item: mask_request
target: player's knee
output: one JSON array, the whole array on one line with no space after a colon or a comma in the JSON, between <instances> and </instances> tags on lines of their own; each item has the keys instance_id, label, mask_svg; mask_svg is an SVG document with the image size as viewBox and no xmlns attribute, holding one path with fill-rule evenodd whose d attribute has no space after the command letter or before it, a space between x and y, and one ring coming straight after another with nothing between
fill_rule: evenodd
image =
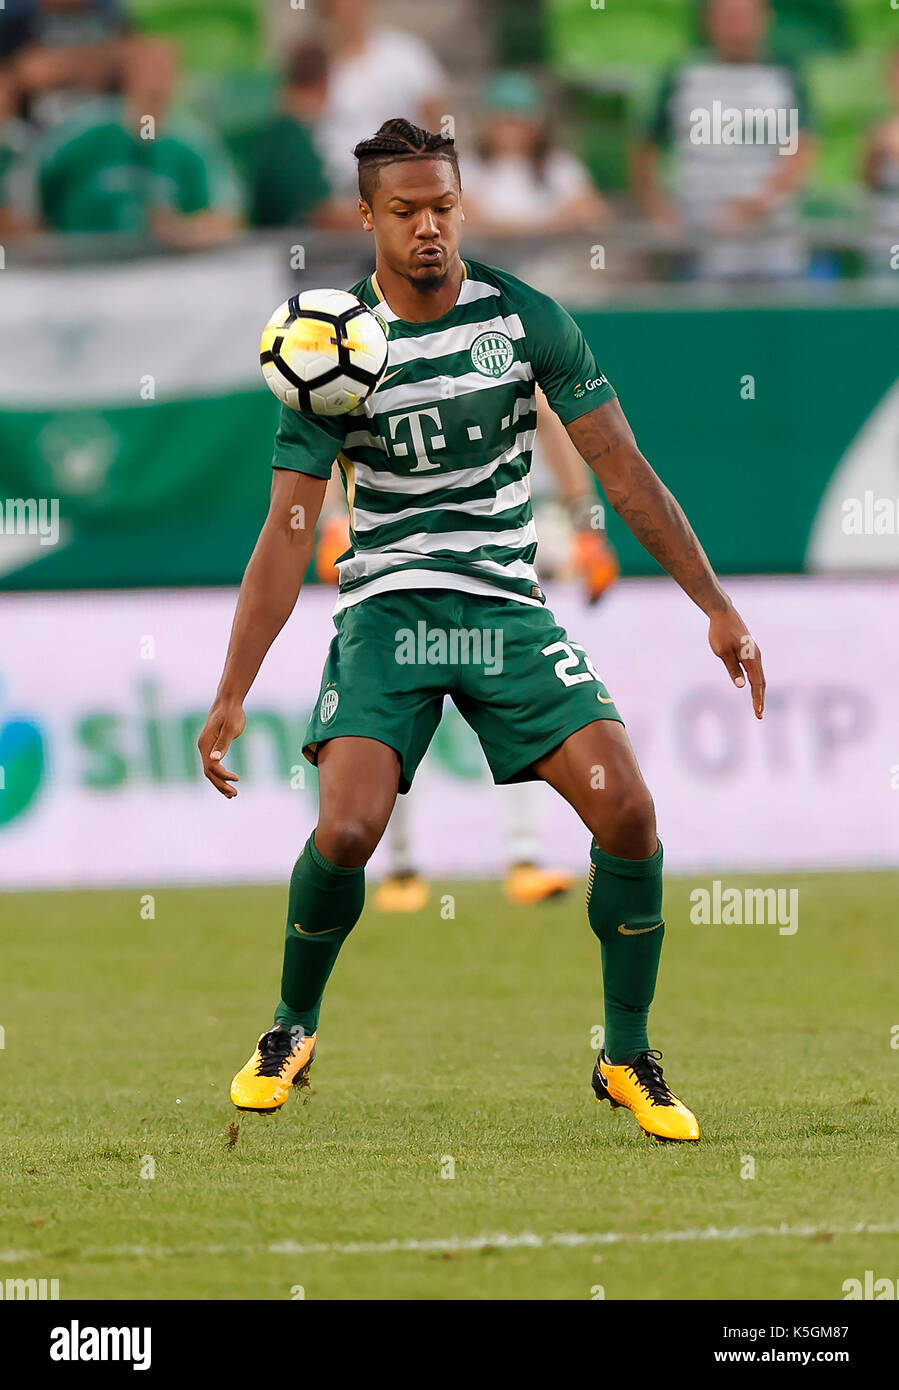
<instances>
[{"instance_id":1,"label":"player's knee","mask_svg":"<svg viewBox=\"0 0 899 1390\"><path fill-rule=\"evenodd\" d=\"M626 858L644 858L654 854L657 846L656 822L653 801L647 788L641 782L629 786L621 791L616 798L611 815L601 837L597 836L598 843L610 854Z\"/></svg>"},{"instance_id":2,"label":"player's knee","mask_svg":"<svg viewBox=\"0 0 899 1390\"><path fill-rule=\"evenodd\" d=\"M361 867L367 862L377 845L381 829L363 815L343 818L333 823L321 824L316 828L316 843L325 857L331 862L342 867Z\"/></svg>"}]
</instances>

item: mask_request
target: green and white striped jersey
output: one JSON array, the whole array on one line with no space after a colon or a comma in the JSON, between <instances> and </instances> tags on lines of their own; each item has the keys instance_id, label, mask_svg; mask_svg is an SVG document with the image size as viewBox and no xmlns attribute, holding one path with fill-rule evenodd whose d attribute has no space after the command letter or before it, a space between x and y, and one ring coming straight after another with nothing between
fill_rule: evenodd
<instances>
[{"instance_id":1,"label":"green and white striped jersey","mask_svg":"<svg viewBox=\"0 0 899 1390\"><path fill-rule=\"evenodd\" d=\"M444 317L422 324L400 320L383 299L374 274L351 290L380 316L388 333L389 359L379 388L363 405L343 417L313 417L282 408L272 465L326 478L338 458L349 507L351 548L339 561L339 610L388 590L449 588L537 605L544 601L533 567L537 544L528 479L536 425L535 382L542 387L552 407L565 424L615 396L575 322L561 306L508 273L468 261L456 304Z\"/></svg>"}]
</instances>

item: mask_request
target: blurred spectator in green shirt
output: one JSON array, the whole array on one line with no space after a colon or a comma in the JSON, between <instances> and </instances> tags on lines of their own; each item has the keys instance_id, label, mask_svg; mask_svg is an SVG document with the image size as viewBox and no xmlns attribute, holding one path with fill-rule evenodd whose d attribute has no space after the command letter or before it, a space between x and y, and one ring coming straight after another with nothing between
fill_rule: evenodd
<instances>
[{"instance_id":1,"label":"blurred spectator in green shirt","mask_svg":"<svg viewBox=\"0 0 899 1390\"><path fill-rule=\"evenodd\" d=\"M255 146L250 176L252 221L256 226L269 227L328 221L325 209L332 191L315 143L314 128L325 108L328 95L328 59L323 47L313 43L303 43L292 53L280 94L279 111L259 133Z\"/></svg>"},{"instance_id":2,"label":"blurred spectator in green shirt","mask_svg":"<svg viewBox=\"0 0 899 1390\"><path fill-rule=\"evenodd\" d=\"M177 68L172 48L163 40L149 40L129 54L124 63L125 96L107 98L81 108L45 136L36 151L36 179L40 211L49 229L65 233L119 232L152 236L169 246L186 249L206 247L231 239L239 224L240 193L232 165L217 138L198 123L168 115Z\"/></svg>"}]
</instances>

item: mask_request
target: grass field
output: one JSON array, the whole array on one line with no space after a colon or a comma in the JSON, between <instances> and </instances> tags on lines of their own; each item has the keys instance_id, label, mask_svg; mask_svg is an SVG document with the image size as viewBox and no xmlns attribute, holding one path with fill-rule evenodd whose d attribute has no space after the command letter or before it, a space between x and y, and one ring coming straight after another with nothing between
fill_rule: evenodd
<instances>
[{"instance_id":1,"label":"grass field","mask_svg":"<svg viewBox=\"0 0 899 1390\"><path fill-rule=\"evenodd\" d=\"M536 909L511 908L495 885L437 884L429 908L414 918L385 918L368 911L341 956L326 997L311 1090L275 1117L237 1116L226 1096L230 1078L270 1019L279 974L284 890L158 891L153 921L141 918L140 891L12 896L0 901L3 953L0 1143L3 1189L0 1277L59 1278L61 1298L292 1298L300 1285L309 1299L591 1299L600 1285L607 1299L840 1298L846 1278L899 1277L896 1085L895 911L899 874L831 875L765 880L799 889L799 931L782 937L775 927L690 925L687 881L670 880L666 898L668 928L652 1033L673 1087L700 1117L704 1139L693 1147L655 1144L642 1135L630 1115L592 1102L590 1029L601 1022L598 945L587 928L581 893ZM441 893L455 895L455 919L440 918Z\"/></svg>"}]
</instances>

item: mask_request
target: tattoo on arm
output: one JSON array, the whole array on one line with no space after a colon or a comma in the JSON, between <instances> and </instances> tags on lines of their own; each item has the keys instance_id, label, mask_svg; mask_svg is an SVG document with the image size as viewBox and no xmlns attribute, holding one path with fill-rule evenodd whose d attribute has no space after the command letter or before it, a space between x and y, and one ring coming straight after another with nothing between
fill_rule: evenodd
<instances>
[{"instance_id":1,"label":"tattoo on arm","mask_svg":"<svg viewBox=\"0 0 899 1390\"><path fill-rule=\"evenodd\" d=\"M730 607L730 602L721 588L702 547L679 504L639 451L631 429L617 400L612 400L574 421L567 428L573 442L602 485L608 501L647 551L658 561L707 615Z\"/></svg>"}]
</instances>

